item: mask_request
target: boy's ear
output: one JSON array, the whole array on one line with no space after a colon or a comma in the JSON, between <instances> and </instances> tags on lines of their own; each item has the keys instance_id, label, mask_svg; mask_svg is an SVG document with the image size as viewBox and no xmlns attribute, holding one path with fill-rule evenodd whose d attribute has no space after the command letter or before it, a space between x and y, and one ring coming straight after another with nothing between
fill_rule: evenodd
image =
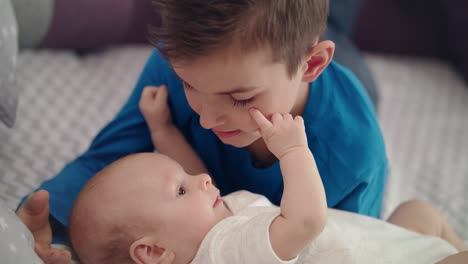
<instances>
[{"instance_id":1,"label":"boy's ear","mask_svg":"<svg viewBox=\"0 0 468 264\"><path fill-rule=\"evenodd\" d=\"M175 256L174 252L157 243L153 238L147 236L133 242L129 250L130 255L133 261L138 264L169 264L174 262Z\"/></svg>"},{"instance_id":2,"label":"boy's ear","mask_svg":"<svg viewBox=\"0 0 468 264\"><path fill-rule=\"evenodd\" d=\"M309 49L306 59L307 58L305 63L304 68L303 82L311 82L315 81L318 77L325 69L332 60L335 49L335 45L334 42L327 40L318 43Z\"/></svg>"}]
</instances>

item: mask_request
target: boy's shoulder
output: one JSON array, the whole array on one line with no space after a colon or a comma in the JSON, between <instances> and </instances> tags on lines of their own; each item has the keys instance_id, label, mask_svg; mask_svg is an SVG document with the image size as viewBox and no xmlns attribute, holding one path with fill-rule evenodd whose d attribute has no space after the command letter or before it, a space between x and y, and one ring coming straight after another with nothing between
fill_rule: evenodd
<instances>
[{"instance_id":1,"label":"boy's shoulder","mask_svg":"<svg viewBox=\"0 0 468 264\"><path fill-rule=\"evenodd\" d=\"M332 61L328 66L314 82L310 83L310 90L306 106L304 112L305 119L309 119L310 124L324 123L328 123L334 127L339 125L354 126L359 126L361 122L365 120L373 123L377 122L375 110L369 96L361 83L351 71L336 62ZM340 123L330 122L336 118L345 121ZM348 120L359 121L356 123L346 122L346 118Z\"/></svg>"},{"instance_id":2,"label":"boy's shoulder","mask_svg":"<svg viewBox=\"0 0 468 264\"><path fill-rule=\"evenodd\" d=\"M353 178L353 171L356 178L369 176L358 172L386 165L386 153L383 138L374 107L364 87L351 71L335 62L332 62L316 81L311 83L309 97L304 113L304 119L311 149L315 150L314 155L319 162L334 162L333 172L342 169L341 173L347 171L351 173L343 173L349 178Z\"/></svg>"}]
</instances>

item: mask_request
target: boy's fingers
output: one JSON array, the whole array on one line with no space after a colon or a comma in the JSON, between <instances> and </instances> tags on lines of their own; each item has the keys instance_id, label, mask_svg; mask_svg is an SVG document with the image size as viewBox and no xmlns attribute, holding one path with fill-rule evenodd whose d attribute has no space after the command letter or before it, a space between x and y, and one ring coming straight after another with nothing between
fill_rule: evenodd
<instances>
[{"instance_id":1,"label":"boy's fingers","mask_svg":"<svg viewBox=\"0 0 468 264\"><path fill-rule=\"evenodd\" d=\"M272 126L272 123L257 109L251 108L253 109L249 109L249 112L251 116L260 128L263 132L264 131Z\"/></svg>"},{"instance_id":2,"label":"boy's fingers","mask_svg":"<svg viewBox=\"0 0 468 264\"><path fill-rule=\"evenodd\" d=\"M166 86L160 86L162 87L158 88L156 99L156 103L160 105L162 104L166 104L167 102L168 92Z\"/></svg>"},{"instance_id":3,"label":"boy's fingers","mask_svg":"<svg viewBox=\"0 0 468 264\"><path fill-rule=\"evenodd\" d=\"M157 87L152 86L149 86L145 87L142 94L142 98L153 98L155 97L157 93L159 88Z\"/></svg>"},{"instance_id":4,"label":"boy's fingers","mask_svg":"<svg viewBox=\"0 0 468 264\"><path fill-rule=\"evenodd\" d=\"M71 263L71 254L70 252L66 250L58 249L44 248L44 247L37 244L36 243L35 250L38 255L45 263L49 264L53 264L57 263L61 264L66 263Z\"/></svg>"},{"instance_id":5,"label":"boy's fingers","mask_svg":"<svg viewBox=\"0 0 468 264\"><path fill-rule=\"evenodd\" d=\"M20 218L24 215L25 216L31 216L38 215L42 214L47 205L49 199L49 195L47 191L43 190L41 190L31 194L26 200L23 205L19 208L17 213Z\"/></svg>"}]
</instances>

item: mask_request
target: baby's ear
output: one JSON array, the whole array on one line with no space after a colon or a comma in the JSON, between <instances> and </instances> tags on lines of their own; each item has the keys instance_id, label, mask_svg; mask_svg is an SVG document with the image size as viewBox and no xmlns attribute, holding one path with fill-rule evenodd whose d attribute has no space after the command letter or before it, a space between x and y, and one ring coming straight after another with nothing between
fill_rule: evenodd
<instances>
[{"instance_id":1,"label":"baby's ear","mask_svg":"<svg viewBox=\"0 0 468 264\"><path fill-rule=\"evenodd\" d=\"M307 54L306 61L304 64L304 71L303 82L312 82L316 80L325 69L332 60L334 53L335 49L335 45L332 41L326 40L327 41L322 41L318 43L309 50Z\"/></svg>"},{"instance_id":2,"label":"baby's ear","mask_svg":"<svg viewBox=\"0 0 468 264\"><path fill-rule=\"evenodd\" d=\"M130 247L129 252L131 257L135 263L142 264L169 264L173 262L175 258L174 252L157 243L153 238L149 237L145 237L133 242Z\"/></svg>"}]
</instances>

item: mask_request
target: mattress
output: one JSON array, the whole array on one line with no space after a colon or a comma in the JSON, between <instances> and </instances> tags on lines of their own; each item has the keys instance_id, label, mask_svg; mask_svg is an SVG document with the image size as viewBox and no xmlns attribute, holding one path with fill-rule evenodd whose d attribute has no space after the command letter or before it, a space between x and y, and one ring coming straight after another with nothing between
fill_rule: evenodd
<instances>
[{"instance_id":1,"label":"mattress","mask_svg":"<svg viewBox=\"0 0 468 264\"><path fill-rule=\"evenodd\" d=\"M0 197L10 208L15 208L21 197L29 193L43 181L57 173L65 164L87 148L94 135L115 115L130 93L151 50L149 46L125 46L111 48L85 56L65 51L23 51L18 58L18 83L21 93L16 126L9 130L0 125ZM375 74L381 95L381 102L378 113L386 144L390 165L390 172L384 198L383 217L388 217L390 213L400 202L410 198L419 198L429 201L439 208L464 239L468 240L468 145L468 87L452 68L442 62L431 60L414 59L368 54L366 58Z\"/></svg>"}]
</instances>

